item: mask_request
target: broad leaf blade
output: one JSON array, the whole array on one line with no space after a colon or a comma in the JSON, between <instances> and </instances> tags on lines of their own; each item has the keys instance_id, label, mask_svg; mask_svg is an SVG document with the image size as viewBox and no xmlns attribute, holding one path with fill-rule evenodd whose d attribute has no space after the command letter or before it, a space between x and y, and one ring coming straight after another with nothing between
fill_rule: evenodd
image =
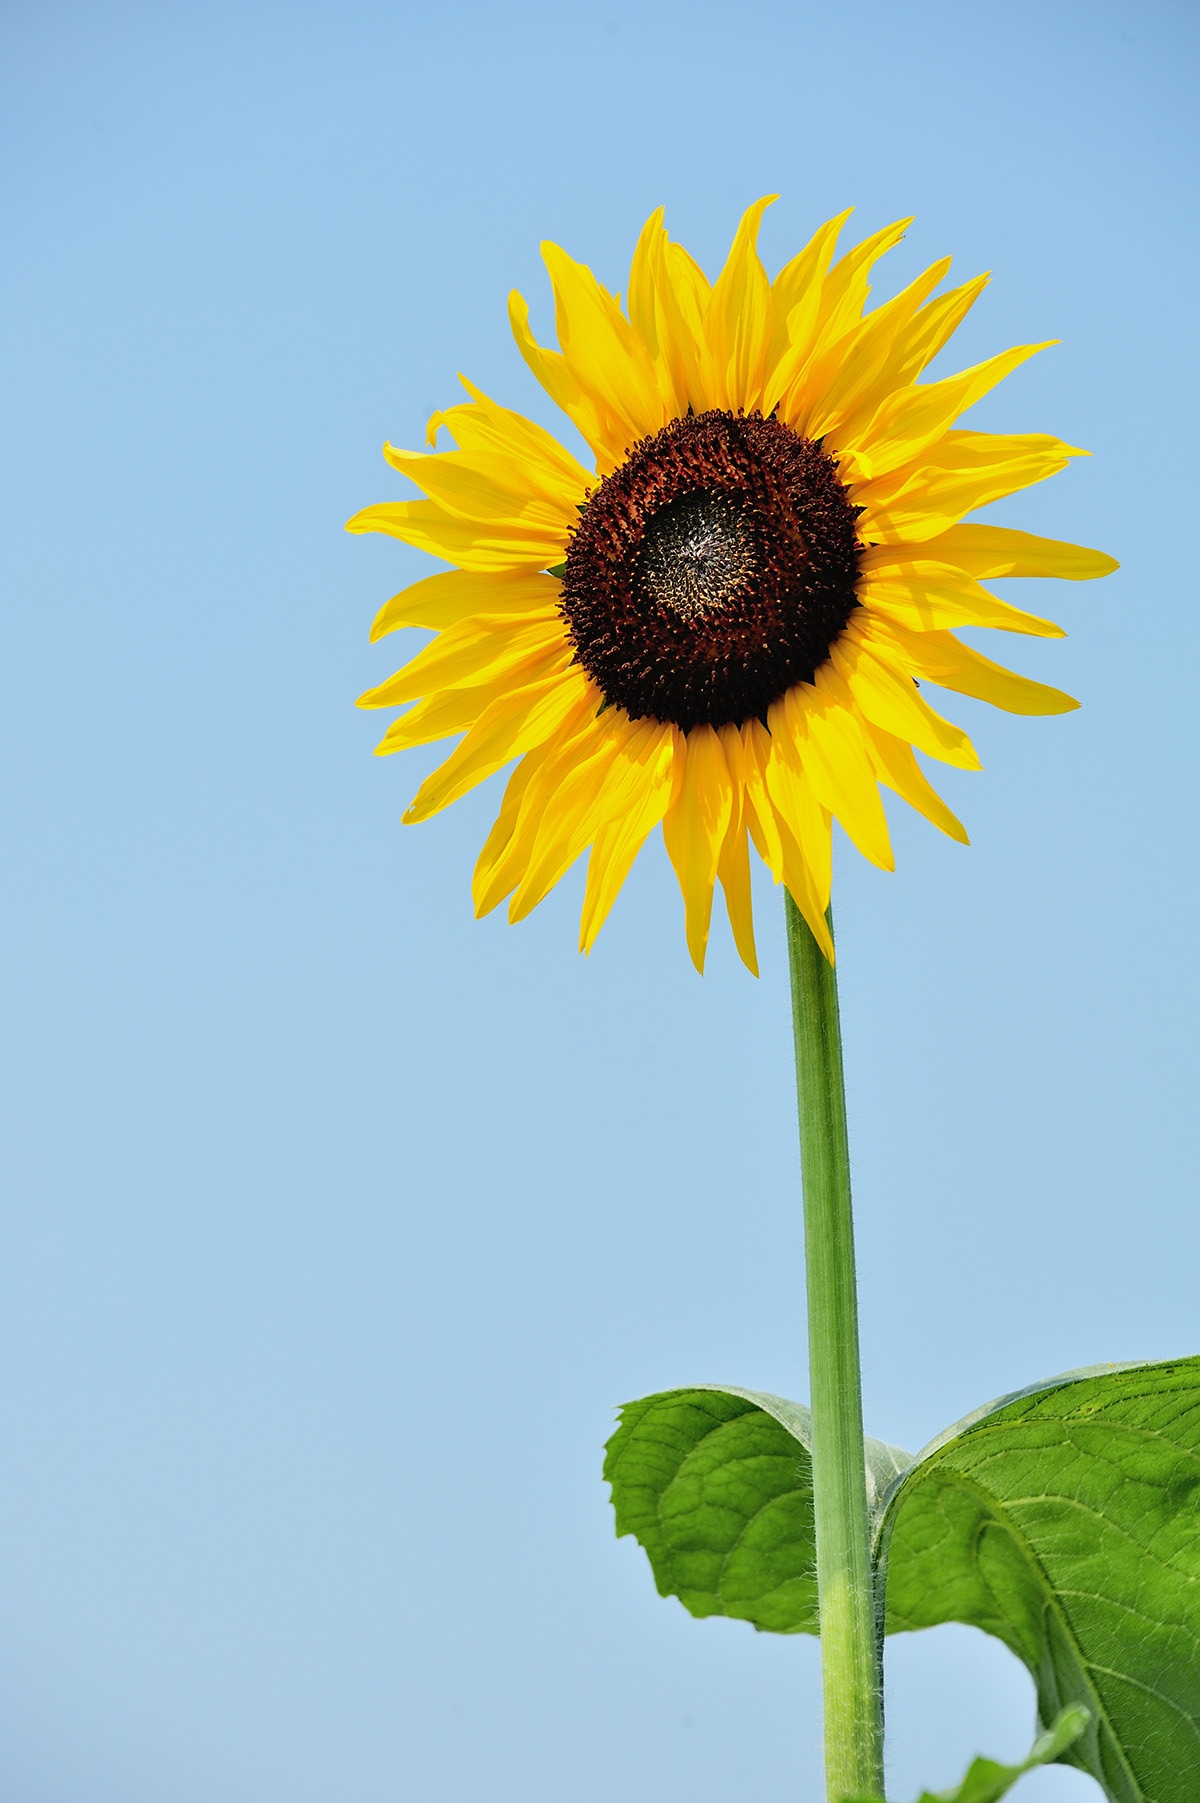
<instances>
[{"instance_id":1,"label":"broad leaf blade","mask_svg":"<svg viewBox=\"0 0 1200 1803\"><path fill-rule=\"evenodd\" d=\"M817 1632L809 1411L776 1396L732 1388L699 1386L660 1394L624 1406L618 1430L608 1444L604 1475L611 1483L618 1535L633 1533L648 1554L660 1594L677 1596L694 1616L725 1615L777 1633ZM910 1456L873 1440L866 1445L869 1493L876 1506Z\"/></svg>"},{"instance_id":2,"label":"broad leaf blade","mask_svg":"<svg viewBox=\"0 0 1200 1803\"><path fill-rule=\"evenodd\" d=\"M1034 1678L1043 1723L1074 1703L1091 1714L1087 1730L1060 1758L1095 1777L1112 1803L1196 1803L1200 1795L1200 1358L1072 1373L986 1406L936 1439L917 1460L869 1440L866 1459L880 1567L886 1559L887 1628L891 1633L959 1620L996 1635L1026 1662ZM619 1533L634 1533L648 1553L661 1594L678 1596L695 1615L724 1614L775 1632L817 1632L808 1412L800 1406L748 1390L699 1386L629 1404L607 1452Z\"/></svg>"},{"instance_id":3,"label":"broad leaf blade","mask_svg":"<svg viewBox=\"0 0 1200 1803\"><path fill-rule=\"evenodd\" d=\"M887 1563L887 1627L892 1633L953 1620L975 1625L1005 1641L1033 1673L1043 1722L1072 1702L1089 1708L1089 1729L1061 1758L1096 1777L1113 1803L1195 1803L1200 1794L1200 1358L1166 1363L1075 1373L993 1404L942 1436L898 1479L886 1504L878 1542Z\"/></svg>"}]
</instances>

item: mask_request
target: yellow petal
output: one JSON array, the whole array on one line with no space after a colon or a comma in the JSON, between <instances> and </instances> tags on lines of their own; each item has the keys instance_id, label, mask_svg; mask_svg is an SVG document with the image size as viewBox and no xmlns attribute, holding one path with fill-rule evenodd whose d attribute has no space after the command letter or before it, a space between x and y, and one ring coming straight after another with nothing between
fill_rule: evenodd
<instances>
[{"instance_id":1,"label":"yellow petal","mask_svg":"<svg viewBox=\"0 0 1200 1803\"><path fill-rule=\"evenodd\" d=\"M869 275L876 261L901 240L912 220L911 216L897 221L865 240L843 256L824 282L818 324L819 337L829 343L861 316L870 291Z\"/></svg>"},{"instance_id":2,"label":"yellow petal","mask_svg":"<svg viewBox=\"0 0 1200 1803\"><path fill-rule=\"evenodd\" d=\"M601 413L620 427L623 451L662 426L665 417L649 351L616 302L587 267L574 261L559 246L546 242L541 248L555 294L557 333L565 362L585 393L593 397Z\"/></svg>"},{"instance_id":3,"label":"yellow petal","mask_svg":"<svg viewBox=\"0 0 1200 1803\"><path fill-rule=\"evenodd\" d=\"M574 768L564 771L545 804L528 867L510 906L510 919L516 921L529 914L606 825L642 815L647 786L654 787L660 753L676 730L654 720L631 721L618 709L606 710L593 724L586 743L581 742L573 753ZM628 853L630 864L640 842L640 838Z\"/></svg>"},{"instance_id":4,"label":"yellow petal","mask_svg":"<svg viewBox=\"0 0 1200 1803\"><path fill-rule=\"evenodd\" d=\"M547 803L574 765L589 740L596 714L597 696L595 689L583 691L551 738L525 756L511 776L500 813L477 864L472 887L477 916L487 913L519 885L528 868Z\"/></svg>"},{"instance_id":5,"label":"yellow petal","mask_svg":"<svg viewBox=\"0 0 1200 1803\"><path fill-rule=\"evenodd\" d=\"M759 972L754 934L748 832L744 824L726 833L718 862L717 873L725 898L727 911L736 948L744 964L756 978Z\"/></svg>"},{"instance_id":6,"label":"yellow petal","mask_svg":"<svg viewBox=\"0 0 1200 1803\"><path fill-rule=\"evenodd\" d=\"M548 894L593 839L599 824L598 804L611 775L618 748L625 734L633 729L627 718L615 708L594 720L575 745L569 766L562 769L553 790L545 796L537 831L526 868L509 907L509 919L515 923L530 913Z\"/></svg>"},{"instance_id":7,"label":"yellow petal","mask_svg":"<svg viewBox=\"0 0 1200 1803\"><path fill-rule=\"evenodd\" d=\"M920 769L910 746L867 722L865 737L878 780L900 796L948 836L964 844L970 843L965 829L929 783Z\"/></svg>"},{"instance_id":8,"label":"yellow petal","mask_svg":"<svg viewBox=\"0 0 1200 1803\"><path fill-rule=\"evenodd\" d=\"M711 405L708 384L709 360L705 335L705 324L711 289L706 277L682 246L671 242L663 231L650 247L657 331L656 374L667 417L676 417L688 411L700 412Z\"/></svg>"},{"instance_id":9,"label":"yellow petal","mask_svg":"<svg viewBox=\"0 0 1200 1803\"><path fill-rule=\"evenodd\" d=\"M553 653L565 650L569 645L562 620L556 612L529 620L501 615L475 615L444 631L395 675L360 698L358 705L367 708L398 705L439 690L489 685L520 687L519 672L527 668L534 673Z\"/></svg>"},{"instance_id":10,"label":"yellow petal","mask_svg":"<svg viewBox=\"0 0 1200 1803\"><path fill-rule=\"evenodd\" d=\"M844 680L861 715L869 722L953 766L970 770L981 767L967 734L935 712L921 696L909 674L888 659L885 647L871 642L853 620L847 630L831 649L831 661Z\"/></svg>"},{"instance_id":11,"label":"yellow petal","mask_svg":"<svg viewBox=\"0 0 1200 1803\"><path fill-rule=\"evenodd\" d=\"M981 580L1015 577L1051 577L1072 580L1092 580L1118 569L1118 562L1104 552L987 523L959 523L918 547L901 543L873 546L861 558L864 571L903 565L915 558L932 558L950 564Z\"/></svg>"},{"instance_id":12,"label":"yellow petal","mask_svg":"<svg viewBox=\"0 0 1200 1803\"><path fill-rule=\"evenodd\" d=\"M661 822L673 795L676 765L682 759L683 735L673 725L663 725L658 734L626 747L620 755L628 764L637 764L636 783L620 811L614 813L599 827L590 857L580 928L580 951L589 952L647 836Z\"/></svg>"},{"instance_id":13,"label":"yellow petal","mask_svg":"<svg viewBox=\"0 0 1200 1803\"><path fill-rule=\"evenodd\" d=\"M771 320L770 311L771 286L755 247L763 213L777 196L767 196L752 205L742 217L726 262L712 290L705 321L711 376L711 406L747 412L760 408Z\"/></svg>"},{"instance_id":14,"label":"yellow petal","mask_svg":"<svg viewBox=\"0 0 1200 1803\"><path fill-rule=\"evenodd\" d=\"M899 388L914 380L950 338L988 284L990 277L986 273L929 302L897 336L888 368L889 386Z\"/></svg>"},{"instance_id":15,"label":"yellow petal","mask_svg":"<svg viewBox=\"0 0 1200 1803\"><path fill-rule=\"evenodd\" d=\"M587 686L587 680L578 670L565 668L491 702L447 760L425 781L404 817L405 824L423 820L450 804L504 765L548 739Z\"/></svg>"},{"instance_id":16,"label":"yellow petal","mask_svg":"<svg viewBox=\"0 0 1200 1803\"><path fill-rule=\"evenodd\" d=\"M659 324L655 288L655 262L664 236L664 208L659 207L648 218L639 235L632 259L628 288L628 310L630 322L641 337L652 359L658 355L660 347Z\"/></svg>"},{"instance_id":17,"label":"yellow petal","mask_svg":"<svg viewBox=\"0 0 1200 1803\"><path fill-rule=\"evenodd\" d=\"M525 526L518 522L472 521L450 513L432 501L385 503L362 510L347 523L347 530L355 533L382 532L466 569L484 570L524 569L538 572L561 561L566 551L566 532L543 525Z\"/></svg>"},{"instance_id":18,"label":"yellow petal","mask_svg":"<svg viewBox=\"0 0 1200 1803\"><path fill-rule=\"evenodd\" d=\"M687 734L682 785L663 821L664 840L683 895L688 948L698 972L703 972L711 912L713 886L722 842L729 824L733 803L732 783L721 742L712 726L702 724Z\"/></svg>"},{"instance_id":19,"label":"yellow petal","mask_svg":"<svg viewBox=\"0 0 1200 1803\"><path fill-rule=\"evenodd\" d=\"M506 466L519 480L520 486L546 498L575 507L595 480L553 435L521 414L497 404L461 375L460 380L471 397L471 404L461 404L433 414L429 424L429 442L433 444L438 429L444 425L463 452L497 475Z\"/></svg>"},{"instance_id":20,"label":"yellow petal","mask_svg":"<svg viewBox=\"0 0 1200 1803\"><path fill-rule=\"evenodd\" d=\"M788 328L797 308L807 305L812 294L820 295L841 228L853 212L853 208L847 208L820 226L806 246L781 269L772 285L778 336L772 348L780 351L792 336Z\"/></svg>"},{"instance_id":21,"label":"yellow petal","mask_svg":"<svg viewBox=\"0 0 1200 1803\"><path fill-rule=\"evenodd\" d=\"M1049 638L1066 636L1055 623L1015 608L992 595L961 570L918 555L928 547L907 547L912 555L902 564L867 567L871 551L862 558L858 593L861 607L866 614L876 613L918 631L968 626L990 628Z\"/></svg>"},{"instance_id":22,"label":"yellow petal","mask_svg":"<svg viewBox=\"0 0 1200 1803\"><path fill-rule=\"evenodd\" d=\"M721 884L736 948L744 964L757 977L759 973L754 936L751 880L744 785L740 779L742 738L739 728L726 724L718 732L732 780L733 804L730 821L718 856L717 877Z\"/></svg>"},{"instance_id":23,"label":"yellow petal","mask_svg":"<svg viewBox=\"0 0 1200 1803\"><path fill-rule=\"evenodd\" d=\"M833 962L833 947L825 916L829 898L831 859L829 814L818 804L798 768L784 763L771 736L757 719L746 722L736 735L732 729L722 729L722 738L736 793L740 795L744 825L777 884L785 884L828 959ZM745 926L750 929L748 899ZM746 950L754 951L751 938Z\"/></svg>"},{"instance_id":24,"label":"yellow petal","mask_svg":"<svg viewBox=\"0 0 1200 1803\"><path fill-rule=\"evenodd\" d=\"M744 819L756 849L778 884L783 880L783 856L779 838L776 811L767 789L767 770L771 756L772 738L759 720L751 719L742 724L736 740L722 738L736 790L740 792Z\"/></svg>"},{"instance_id":25,"label":"yellow petal","mask_svg":"<svg viewBox=\"0 0 1200 1803\"><path fill-rule=\"evenodd\" d=\"M644 226L635 250L629 281L629 318L650 354L664 419L679 417L689 410L701 411L712 403L706 376L709 360L705 339L705 324L711 291L706 278L682 247L671 243L663 227L663 210L659 207Z\"/></svg>"},{"instance_id":26,"label":"yellow petal","mask_svg":"<svg viewBox=\"0 0 1200 1803\"><path fill-rule=\"evenodd\" d=\"M792 899L808 926L830 966L835 963L835 949L828 921L828 902L824 911L819 909L813 895L806 866L797 865L796 876L789 874L784 881ZM791 837L784 829L785 843ZM789 855L799 857L794 847Z\"/></svg>"},{"instance_id":27,"label":"yellow petal","mask_svg":"<svg viewBox=\"0 0 1200 1803\"><path fill-rule=\"evenodd\" d=\"M553 500L539 497L523 482L521 468L512 462L490 469L481 467L481 459L456 452L407 452L386 444L383 451L389 463L424 489L427 495L446 511L464 520L518 524L521 528L548 531L562 543L577 517L582 490L556 496Z\"/></svg>"},{"instance_id":28,"label":"yellow petal","mask_svg":"<svg viewBox=\"0 0 1200 1803\"><path fill-rule=\"evenodd\" d=\"M652 239L648 249L656 334L655 371L666 414L675 418L688 410L701 411L708 405L704 373L705 365L704 324L710 290L706 278L681 246L672 244L664 231Z\"/></svg>"},{"instance_id":29,"label":"yellow petal","mask_svg":"<svg viewBox=\"0 0 1200 1803\"><path fill-rule=\"evenodd\" d=\"M511 880L505 881L514 862L514 853L519 851L518 841L521 818L529 790L549 752L548 744L527 753L516 766L506 786L501 808L477 859L472 879L472 895L477 919L483 917L513 888L520 875L514 873Z\"/></svg>"},{"instance_id":30,"label":"yellow petal","mask_svg":"<svg viewBox=\"0 0 1200 1803\"><path fill-rule=\"evenodd\" d=\"M912 462L946 433L958 417L1012 371L1047 344L1017 346L958 375L939 382L907 388L886 397L854 447L859 466L877 477Z\"/></svg>"},{"instance_id":31,"label":"yellow petal","mask_svg":"<svg viewBox=\"0 0 1200 1803\"><path fill-rule=\"evenodd\" d=\"M461 733L473 726L489 703L489 697L477 688L437 694L422 702L392 722L383 738L375 749L375 755L387 755Z\"/></svg>"},{"instance_id":32,"label":"yellow petal","mask_svg":"<svg viewBox=\"0 0 1200 1803\"><path fill-rule=\"evenodd\" d=\"M864 510L859 529L864 537L925 542L944 531L968 512L1043 480L1065 468L1071 456L1085 454L1046 434L1014 437L953 431L923 454L917 467L908 466L852 490L852 500Z\"/></svg>"},{"instance_id":33,"label":"yellow petal","mask_svg":"<svg viewBox=\"0 0 1200 1803\"><path fill-rule=\"evenodd\" d=\"M844 255L822 283L816 319L810 334L810 348L802 358L795 347L787 360L787 367L779 366L771 378L770 393L777 396L778 417L799 430L810 415L814 395L819 399L839 361L833 348L862 323L862 309L870 292L869 274L874 262L902 237L909 220L898 221ZM798 330L792 342L796 347L801 342Z\"/></svg>"},{"instance_id":34,"label":"yellow petal","mask_svg":"<svg viewBox=\"0 0 1200 1803\"><path fill-rule=\"evenodd\" d=\"M509 297L510 325L519 350L535 377L550 396L575 425L597 458L599 474L610 473L621 457L620 431L615 430L592 396L588 394L561 354L538 345L529 328L527 302L514 290Z\"/></svg>"},{"instance_id":35,"label":"yellow petal","mask_svg":"<svg viewBox=\"0 0 1200 1803\"><path fill-rule=\"evenodd\" d=\"M370 636L372 644L396 629L407 627L444 629L476 614L502 615L547 614L558 606L561 587L559 580L543 572L524 570L497 572L455 570L438 573L409 586L383 605L372 624Z\"/></svg>"},{"instance_id":36,"label":"yellow petal","mask_svg":"<svg viewBox=\"0 0 1200 1803\"><path fill-rule=\"evenodd\" d=\"M824 282L840 230L852 209L848 209L822 226L804 249L783 268L772 285L772 334L769 346L762 408L769 415L788 391L811 354L819 316Z\"/></svg>"},{"instance_id":37,"label":"yellow petal","mask_svg":"<svg viewBox=\"0 0 1200 1803\"><path fill-rule=\"evenodd\" d=\"M687 383L679 384L676 378L678 358L672 355L671 326L664 318L664 305L659 290L665 279L664 255L668 240L663 225L663 210L660 206L648 219L639 236L632 260L628 288L628 307L630 322L641 338L650 356L664 413L670 418L686 412L688 401ZM693 354L698 356L698 347L693 343Z\"/></svg>"},{"instance_id":38,"label":"yellow petal","mask_svg":"<svg viewBox=\"0 0 1200 1803\"><path fill-rule=\"evenodd\" d=\"M711 286L700 267L682 245L668 241L664 249L669 281L683 316L690 322L698 344L711 293Z\"/></svg>"},{"instance_id":39,"label":"yellow petal","mask_svg":"<svg viewBox=\"0 0 1200 1803\"><path fill-rule=\"evenodd\" d=\"M831 886L831 817L814 796L794 746L783 736L775 738L756 720L742 731L753 763L760 767L766 780L761 788L746 777L747 823L754 841L777 882L783 882L831 964L835 956L826 918Z\"/></svg>"},{"instance_id":40,"label":"yellow petal","mask_svg":"<svg viewBox=\"0 0 1200 1803\"><path fill-rule=\"evenodd\" d=\"M933 265L891 301L873 311L825 349L806 372L798 390L789 396L787 420L809 437L823 438L832 431L838 444L837 427L869 395L879 396L880 382L897 335L950 268L949 257Z\"/></svg>"},{"instance_id":41,"label":"yellow petal","mask_svg":"<svg viewBox=\"0 0 1200 1803\"><path fill-rule=\"evenodd\" d=\"M883 870L895 868L886 821L854 701L841 678L827 664L818 669L813 683L794 686L767 714L773 741L780 741L786 757L792 747L816 799L838 819L861 853Z\"/></svg>"},{"instance_id":42,"label":"yellow petal","mask_svg":"<svg viewBox=\"0 0 1200 1803\"><path fill-rule=\"evenodd\" d=\"M763 769L768 806L764 813L758 791L749 781L746 786L747 801L754 807L747 817L753 839L778 881L784 881L800 907L802 889L810 890L815 915L822 918L829 902L832 869L831 846L831 814L819 801L800 758L799 748L785 731L782 707L776 721L781 731L770 734L757 720L752 725L754 756Z\"/></svg>"},{"instance_id":43,"label":"yellow petal","mask_svg":"<svg viewBox=\"0 0 1200 1803\"><path fill-rule=\"evenodd\" d=\"M892 622L871 621L870 636L897 650L912 673L939 686L980 699L1009 712L1025 715L1052 715L1074 710L1080 703L1063 692L1018 675L992 662L944 631L914 633Z\"/></svg>"},{"instance_id":44,"label":"yellow petal","mask_svg":"<svg viewBox=\"0 0 1200 1803\"><path fill-rule=\"evenodd\" d=\"M844 479L859 470L853 448L861 444L883 396L908 388L950 337L990 279L985 275L928 303L896 331L875 383L862 390L853 403L844 405L837 418L836 434Z\"/></svg>"}]
</instances>

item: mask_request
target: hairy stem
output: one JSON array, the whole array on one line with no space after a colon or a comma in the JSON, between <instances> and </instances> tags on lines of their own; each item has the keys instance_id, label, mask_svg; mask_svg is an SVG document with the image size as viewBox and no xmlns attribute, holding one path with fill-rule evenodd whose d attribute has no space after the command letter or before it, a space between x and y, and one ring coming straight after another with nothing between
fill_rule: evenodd
<instances>
[{"instance_id":1,"label":"hairy stem","mask_svg":"<svg viewBox=\"0 0 1200 1803\"><path fill-rule=\"evenodd\" d=\"M883 1797L882 1744L882 1679L869 1539L849 1157L836 976L791 897L784 892L791 982L804 1207L816 1548L823 1686L826 1787L829 1803L849 1797Z\"/></svg>"}]
</instances>

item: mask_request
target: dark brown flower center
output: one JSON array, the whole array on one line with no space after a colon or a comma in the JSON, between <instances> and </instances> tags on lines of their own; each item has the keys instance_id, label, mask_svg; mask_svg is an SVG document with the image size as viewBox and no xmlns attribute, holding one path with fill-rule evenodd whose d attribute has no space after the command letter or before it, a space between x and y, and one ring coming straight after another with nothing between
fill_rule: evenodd
<instances>
[{"instance_id":1,"label":"dark brown flower center","mask_svg":"<svg viewBox=\"0 0 1200 1803\"><path fill-rule=\"evenodd\" d=\"M715 726L761 716L794 683L811 680L856 606L857 514L823 448L773 419L712 411L678 420L636 446L622 466L599 484L584 507L566 558L561 605L578 660L611 703L635 718L654 717L688 729L705 721Z\"/></svg>"}]
</instances>

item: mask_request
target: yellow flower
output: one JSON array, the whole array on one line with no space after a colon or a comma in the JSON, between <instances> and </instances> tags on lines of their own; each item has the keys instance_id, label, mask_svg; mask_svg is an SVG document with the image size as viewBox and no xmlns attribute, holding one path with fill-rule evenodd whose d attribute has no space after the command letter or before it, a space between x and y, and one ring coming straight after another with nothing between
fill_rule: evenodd
<instances>
[{"instance_id":1,"label":"yellow flower","mask_svg":"<svg viewBox=\"0 0 1200 1803\"><path fill-rule=\"evenodd\" d=\"M556 300L557 352L535 343L520 296L510 300L512 328L529 367L595 453L591 472L545 430L464 383L470 400L430 419L428 444L444 426L459 448L443 453L384 452L429 498L368 507L348 529L389 533L456 566L410 586L380 610L371 639L403 626L435 628L439 636L360 705L416 704L391 724L379 753L464 734L416 796L404 819L422 821L518 758L474 875L477 914L510 896L509 919L522 919L590 846L580 945L590 949L642 844L659 823L683 894L689 952L703 969L715 881L721 882L739 955L755 973L749 843L790 892L826 952L833 818L873 864L894 864L879 786L892 790L956 840L967 835L920 771L913 748L959 768L979 768L970 740L930 706L918 684L933 683L1026 715L1070 710L1070 696L1004 670L953 637L960 625L1060 637L1060 629L987 593L979 579L1015 576L1099 577L1117 566L1106 554L992 525L961 522L965 514L1057 472L1079 451L1046 434L1008 436L953 429L956 418L1043 345L1021 346L940 382L916 381L980 295L986 276L932 299L951 261L939 261L895 298L864 315L872 264L903 235L906 219L831 261L844 214L828 223L771 282L755 249L765 199L748 209L715 284L652 216L635 247L626 306L554 244L542 247Z\"/></svg>"}]
</instances>

